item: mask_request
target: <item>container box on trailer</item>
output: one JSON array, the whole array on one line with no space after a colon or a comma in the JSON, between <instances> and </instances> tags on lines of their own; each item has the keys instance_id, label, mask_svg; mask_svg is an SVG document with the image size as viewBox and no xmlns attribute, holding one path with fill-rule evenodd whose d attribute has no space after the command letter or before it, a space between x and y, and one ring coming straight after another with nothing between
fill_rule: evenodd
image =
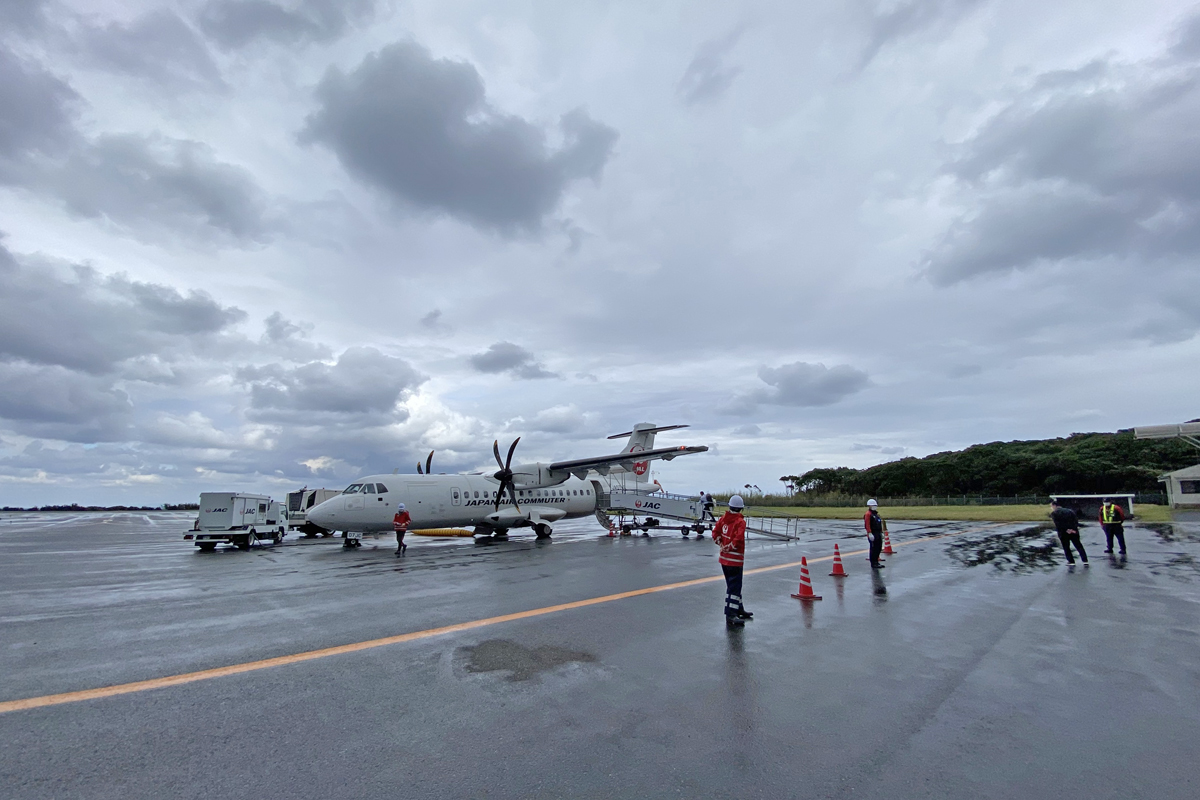
<instances>
[{"instance_id":1,"label":"container box on trailer","mask_svg":"<svg viewBox=\"0 0 1200 800\"><path fill-rule=\"evenodd\" d=\"M330 535L332 532L307 521L307 512L312 508L330 498L341 494L340 490L322 488L310 489L306 488L288 493L287 498L288 522L288 529L299 529L305 536Z\"/></svg>"},{"instance_id":2,"label":"container box on trailer","mask_svg":"<svg viewBox=\"0 0 1200 800\"><path fill-rule=\"evenodd\" d=\"M186 540L191 540L202 550L211 551L220 543L232 544L243 550L250 548L255 540L270 539L277 543L286 535L287 517L281 504L264 495L240 493L212 493L200 494L199 515L192 531L184 536Z\"/></svg>"}]
</instances>

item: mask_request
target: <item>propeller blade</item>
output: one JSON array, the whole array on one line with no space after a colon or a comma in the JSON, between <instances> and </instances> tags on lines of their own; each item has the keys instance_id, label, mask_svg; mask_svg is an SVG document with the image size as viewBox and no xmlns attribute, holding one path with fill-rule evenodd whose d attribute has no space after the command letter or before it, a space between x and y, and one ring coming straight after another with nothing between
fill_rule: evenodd
<instances>
[{"instance_id":1,"label":"propeller blade","mask_svg":"<svg viewBox=\"0 0 1200 800\"><path fill-rule=\"evenodd\" d=\"M519 512L520 511L519 506L517 502L517 494L514 483L511 480L509 483L509 491L515 510Z\"/></svg>"},{"instance_id":2,"label":"propeller blade","mask_svg":"<svg viewBox=\"0 0 1200 800\"><path fill-rule=\"evenodd\" d=\"M507 484L507 480L501 480L496 495L495 506L495 510L498 511L502 500L504 491Z\"/></svg>"},{"instance_id":3,"label":"propeller blade","mask_svg":"<svg viewBox=\"0 0 1200 800\"><path fill-rule=\"evenodd\" d=\"M499 467L503 470L505 466L500 456L498 445L498 440L494 440L493 450L495 458Z\"/></svg>"},{"instance_id":4,"label":"propeller blade","mask_svg":"<svg viewBox=\"0 0 1200 800\"><path fill-rule=\"evenodd\" d=\"M430 454L427 458L425 466L425 474L432 474L431 467L434 451L431 450Z\"/></svg>"},{"instance_id":5,"label":"propeller blade","mask_svg":"<svg viewBox=\"0 0 1200 800\"><path fill-rule=\"evenodd\" d=\"M508 450L507 459L504 465L504 469L508 469L511 463L511 460L518 443L519 443L521 437L517 437L513 442ZM498 459L498 453L497 456Z\"/></svg>"}]
</instances>

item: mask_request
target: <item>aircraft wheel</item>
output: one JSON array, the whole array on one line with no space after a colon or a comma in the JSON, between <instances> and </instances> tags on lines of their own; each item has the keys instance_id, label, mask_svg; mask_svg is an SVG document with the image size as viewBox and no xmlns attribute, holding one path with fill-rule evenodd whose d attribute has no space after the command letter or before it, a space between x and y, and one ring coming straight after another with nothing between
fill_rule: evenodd
<instances>
[{"instance_id":1,"label":"aircraft wheel","mask_svg":"<svg viewBox=\"0 0 1200 800\"><path fill-rule=\"evenodd\" d=\"M550 538L552 531L551 527L543 523L535 526L534 530L538 539L545 539Z\"/></svg>"}]
</instances>

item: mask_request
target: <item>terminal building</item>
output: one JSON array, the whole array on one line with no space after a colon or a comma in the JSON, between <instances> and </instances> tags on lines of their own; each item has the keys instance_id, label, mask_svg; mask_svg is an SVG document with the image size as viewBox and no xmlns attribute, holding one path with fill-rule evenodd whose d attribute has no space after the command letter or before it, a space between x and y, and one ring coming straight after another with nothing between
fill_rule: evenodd
<instances>
[{"instance_id":1,"label":"terminal building","mask_svg":"<svg viewBox=\"0 0 1200 800\"><path fill-rule=\"evenodd\" d=\"M1188 509L1200 509L1200 465L1195 465L1159 476L1158 480L1166 485L1169 506L1173 508Z\"/></svg>"},{"instance_id":2,"label":"terminal building","mask_svg":"<svg viewBox=\"0 0 1200 800\"><path fill-rule=\"evenodd\" d=\"M1158 480L1166 485L1168 503L1171 508L1200 509L1200 464L1159 476ZM1135 428L1135 437L1139 439L1170 438L1178 438L1200 449L1200 418L1183 424L1148 426Z\"/></svg>"}]
</instances>

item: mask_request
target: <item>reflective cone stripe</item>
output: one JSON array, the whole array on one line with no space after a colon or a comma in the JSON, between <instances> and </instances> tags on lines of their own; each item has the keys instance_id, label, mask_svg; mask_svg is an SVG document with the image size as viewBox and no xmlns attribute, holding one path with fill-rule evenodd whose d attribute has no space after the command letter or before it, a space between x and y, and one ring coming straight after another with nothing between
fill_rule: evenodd
<instances>
[{"instance_id":1,"label":"reflective cone stripe","mask_svg":"<svg viewBox=\"0 0 1200 800\"><path fill-rule=\"evenodd\" d=\"M813 591L808 569L806 557L802 557L801 564L801 574L798 593L791 595L793 598L810 601L815 600L821 600L821 596L816 596Z\"/></svg>"},{"instance_id":2,"label":"reflective cone stripe","mask_svg":"<svg viewBox=\"0 0 1200 800\"><path fill-rule=\"evenodd\" d=\"M840 554L840 551L837 543L835 543L834 548L833 570L830 574L830 576L837 577L844 577L848 575L844 568Z\"/></svg>"},{"instance_id":3,"label":"reflective cone stripe","mask_svg":"<svg viewBox=\"0 0 1200 800\"><path fill-rule=\"evenodd\" d=\"M895 551L893 550L887 530L884 530L884 547L881 553L888 555L893 555Z\"/></svg>"}]
</instances>

